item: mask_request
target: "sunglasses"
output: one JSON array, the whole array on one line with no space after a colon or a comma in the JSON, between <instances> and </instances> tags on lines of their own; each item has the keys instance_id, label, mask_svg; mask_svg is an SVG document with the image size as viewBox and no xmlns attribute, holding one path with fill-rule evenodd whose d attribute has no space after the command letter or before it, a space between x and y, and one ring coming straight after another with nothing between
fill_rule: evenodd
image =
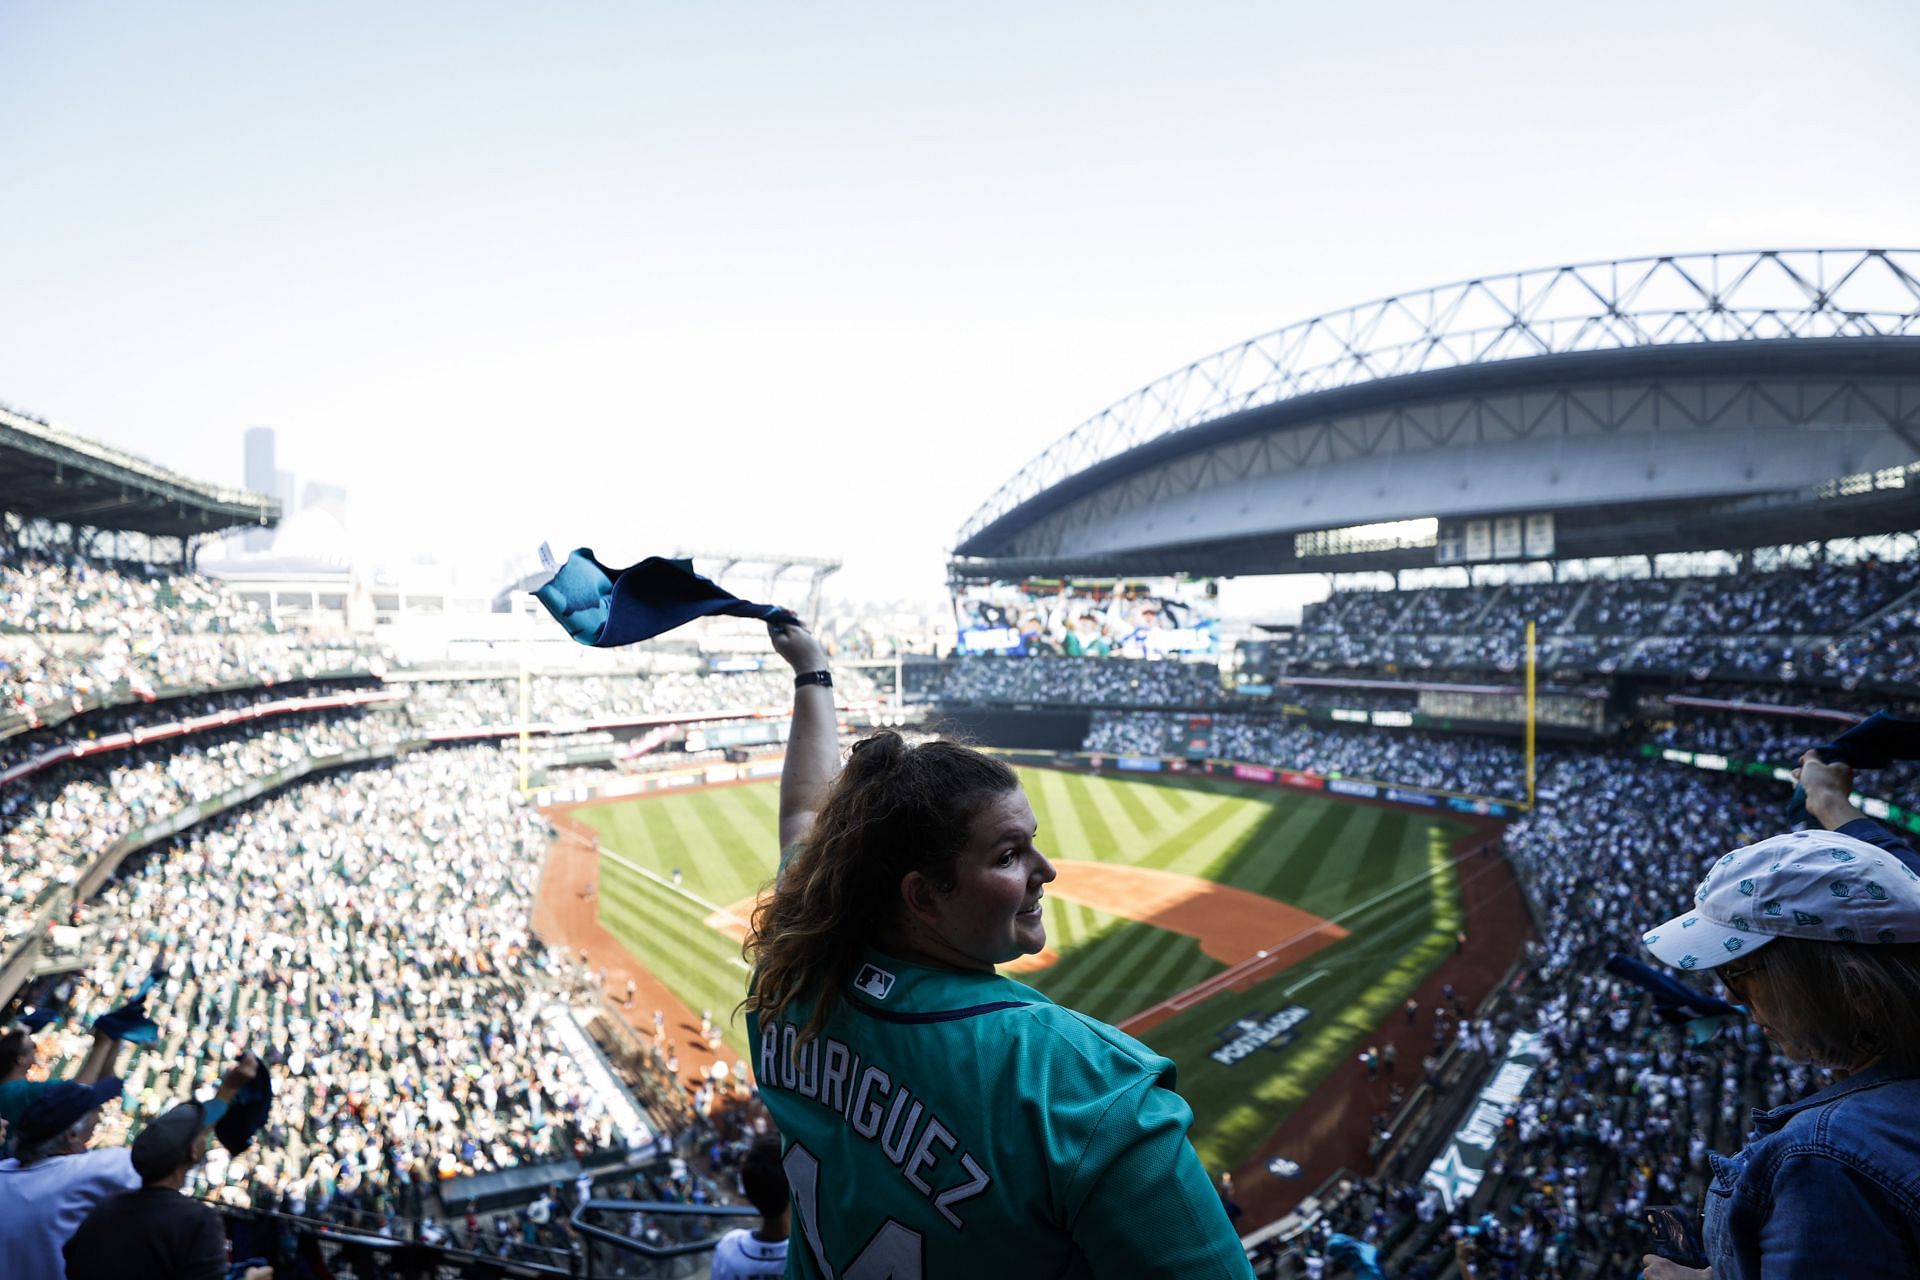
<instances>
[{"instance_id":1,"label":"sunglasses","mask_svg":"<svg viewBox=\"0 0 1920 1280\"><path fill-rule=\"evenodd\" d=\"M1765 965L1755 962L1741 966L1727 965L1717 971L1718 981L1738 998L1745 999L1739 984L1743 984L1747 979L1763 971Z\"/></svg>"}]
</instances>

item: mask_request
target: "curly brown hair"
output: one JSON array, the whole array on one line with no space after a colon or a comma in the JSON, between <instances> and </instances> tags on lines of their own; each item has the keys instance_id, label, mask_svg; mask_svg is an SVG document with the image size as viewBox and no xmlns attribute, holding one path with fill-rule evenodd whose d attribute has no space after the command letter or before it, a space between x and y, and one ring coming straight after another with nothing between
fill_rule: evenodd
<instances>
[{"instance_id":1,"label":"curly brown hair","mask_svg":"<svg viewBox=\"0 0 1920 1280\"><path fill-rule=\"evenodd\" d=\"M956 742L935 740L911 747L896 733L883 730L857 742L815 818L811 831L788 861L772 893L756 907L743 952L754 969L754 979L742 1006L766 1019L779 1018L796 1000L813 999L813 1010L797 1041L803 1043L820 1032L837 1006L863 947L883 937L902 918L900 883L909 872L918 871L944 892L954 887L956 857L968 842L974 818L989 801L1020 786L1014 770L1002 761Z\"/></svg>"}]
</instances>

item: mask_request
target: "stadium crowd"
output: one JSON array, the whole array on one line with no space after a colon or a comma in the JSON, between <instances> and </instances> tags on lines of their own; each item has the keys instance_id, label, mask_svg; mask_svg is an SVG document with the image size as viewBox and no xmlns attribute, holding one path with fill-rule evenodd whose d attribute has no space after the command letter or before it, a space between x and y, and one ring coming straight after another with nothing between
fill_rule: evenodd
<instances>
[{"instance_id":1,"label":"stadium crowd","mask_svg":"<svg viewBox=\"0 0 1920 1280\"><path fill-rule=\"evenodd\" d=\"M1320 727L1275 716L1220 714L1213 716L1211 757L1310 772L1326 776L1344 776L1509 799L1525 798L1520 750L1511 742L1408 730L1385 732L1370 729ZM1096 712L1082 750L1113 754L1162 754L1170 733L1185 724L1184 718L1156 712Z\"/></svg>"},{"instance_id":2,"label":"stadium crowd","mask_svg":"<svg viewBox=\"0 0 1920 1280\"><path fill-rule=\"evenodd\" d=\"M1070 657L980 657L961 658L947 665L937 697L950 704L1039 704L1148 706L1210 706L1226 700L1216 664L1188 663L1173 660L1140 662Z\"/></svg>"},{"instance_id":3,"label":"stadium crowd","mask_svg":"<svg viewBox=\"0 0 1920 1280\"><path fill-rule=\"evenodd\" d=\"M1866 559L1807 568L1706 576L1342 592L1307 607L1293 645L1271 647L1272 674L1301 669L1516 671L1524 660L1521 635L1526 621L1536 621L1541 668L1569 673L1631 671L1727 678L1760 677L1781 681L1909 684L1919 647L1920 604L1902 601L1920 585L1920 561Z\"/></svg>"},{"instance_id":4,"label":"stadium crowd","mask_svg":"<svg viewBox=\"0 0 1920 1280\"><path fill-rule=\"evenodd\" d=\"M147 1117L192 1089L191 1068L226 1045L251 1046L268 1066L277 1087L263 1143L241 1158L212 1157L202 1175L214 1194L312 1216L336 1208L416 1216L433 1186L447 1177L605 1149L621 1141L609 1112L542 1015L553 984L569 975L531 936L532 895L548 828L514 798L510 764L491 747L417 753L391 765L320 778L225 816L130 866L77 916L96 936L97 953L69 994L67 1027L45 1036L40 1053L52 1075L67 1074L85 1051L84 1028L157 965L162 976L145 1007L160 1031L157 1043L134 1050L125 1068L127 1118Z\"/></svg>"},{"instance_id":5,"label":"stadium crowd","mask_svg":"<svg viewBox=\"0 0 1920 1280\"><path fill-rule=\"evenodd\" d=\"M72 883L95 858L132 832L306 760L375 745L390 731L384 721L358 715L303 713L265 727L246 726L206 732L61 766L0 787L0 867L6 871L0 890L0 951L7 950L31 927L54 890Z\"/></svg>"},{"instance_id":6,"label":"stadium crowd","mask_svg":"<svg viewBox=\"0 0 1920 1280\"><path fill-rule=\"evenodd\" d=\"M160 691L200 689L227 683L261 684L369 669L374 658L365 646L347 638L281 631L256 607L204 577L139 566L98 564L75 556L31 557L0 542L0 729L11 723L37 723L49 711L151 698Z\"/></svg>"},{"instance_id":7,"label":"stadium crowd","mask_svg":"<svg viewBox=\"0 0 1920 1280\"><path fill-rule=\"evenodd\" d=\"M773 672L752 671L735 673L673 672L578 676L538 675L530 680L529 703L535 720L582 720L731 711L785 710L792 694L791 677ZM408 692L405 708L407 719L419 729L434 731L514 724L522 718L519 680L490 678L465 680L414 680L394 683ZM844 701L869 701L882 697L872 679L856 668L836 673L836 690Z\"/></svg>"},{"instance_id":8,"label":"stadium crowd","mask_svg":"<svg viewBox=\"0 0 1920 1280\"><path fill-rule=\"evenodd\" d=\"M32 759L67 746L86 746L107 737L295 698L319 697L337 693L369 691L373 686L370 681L344 682L320 680L270 686L260 685L183 695L155 701L139 701L100 708L38 728L0 737L0 773Z\"/></svg>"}]
</instances>

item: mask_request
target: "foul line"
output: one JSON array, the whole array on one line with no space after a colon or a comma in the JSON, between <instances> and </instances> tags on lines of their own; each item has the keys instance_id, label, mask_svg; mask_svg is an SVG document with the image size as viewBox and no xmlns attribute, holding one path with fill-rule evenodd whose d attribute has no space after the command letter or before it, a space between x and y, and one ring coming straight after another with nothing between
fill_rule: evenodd
<instances>
[{"instance_id":1,"label":"foul line","mask_svg":"<svg viewBox=\"0 0 1920 1280\"><path fill-rule=\"evenodd\" d=\"M751 924L726 908L710 902L666 878L622 856L600 848L596 842L600 857L612 861L618 865L703 908L711 914L750 928ZM732 960L743 969L751 971L751 967L744 958L734 955ZM708 927L703 920L702 927Z\"/></svg>"}]
</instances>

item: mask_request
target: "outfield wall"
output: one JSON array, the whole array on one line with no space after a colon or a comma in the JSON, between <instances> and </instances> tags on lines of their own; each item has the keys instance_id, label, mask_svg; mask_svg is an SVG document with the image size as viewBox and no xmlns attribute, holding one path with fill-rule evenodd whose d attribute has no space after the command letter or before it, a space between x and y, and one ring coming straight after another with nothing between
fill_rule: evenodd
<instances>
[{"instance_id":1,"label":"outfield wall","mask_svg":"<svg viewBox=\"0 0 1920 1280\"><path fill-rule=\"evenodd\" d=\"M1473 817L1510 819L1524 813L1524 806L1514 802L1388 781L1346 776L1329 776L1307 771L1221 759L1188 760L1176 757L1067 751L1039 752L992 747L986 749L1016 764L1122 776L1151 777L1155 775L1218 777L1288 789L1314 791L1347 799L1367 801L1416 810L1442 810Z\"/></svg>"},{"instance_id":2,"label":"outfield wall","mask_svg":"<svg viewBox=\"0 0 1920 1280\"><path fill-rule=\"evenodd\" d=\"M979 706L957 706L940 710L931 725L952 736L1001 748L1058 751L1076 751L1090 733L1093 709L1014 709Z\"/></svg>"}]
</instances>

